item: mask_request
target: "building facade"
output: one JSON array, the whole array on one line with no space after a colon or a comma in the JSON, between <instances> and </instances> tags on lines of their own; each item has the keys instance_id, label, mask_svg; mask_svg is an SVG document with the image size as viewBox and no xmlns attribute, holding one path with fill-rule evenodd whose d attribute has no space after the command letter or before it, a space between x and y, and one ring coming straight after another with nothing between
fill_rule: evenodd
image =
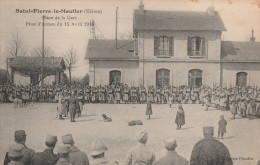
<instances>
[{"instance_id":1,"label":"building facade","mask_svg":"<svg viewBox=\"0 0 260 165\"><path fill-rule=\"evenodd\" d=\"M90 85L105 85L120 82L130 85L159 86L172 85L176 86L185 85L226 86L226 87L235 86L260 85L260 79L258 75L260 75L260 43L255 41L253 34L250 41L246 42L241 42L221 41L221 35L226 29L218 13L211 7L205 12L160 11L144 10L144 5L140 4L139 9L134 10L133 27L134 39L121 41L107 40L89 40L87 49L86 58L89 62Z\"/></svg>"}]
</instances>

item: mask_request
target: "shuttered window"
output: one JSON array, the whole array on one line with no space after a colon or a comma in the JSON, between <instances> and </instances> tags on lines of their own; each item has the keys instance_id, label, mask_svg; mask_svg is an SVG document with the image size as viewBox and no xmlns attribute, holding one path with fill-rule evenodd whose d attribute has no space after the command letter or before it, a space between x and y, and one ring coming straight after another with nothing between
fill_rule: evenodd
<instances>
[{"instance_id":1,"label":"shuttered window","mask_svg":"<svg viewBox=\"0 0 260 165\"><path fill-rule=\"evenodd\" d=\"M197 37L188 37L188 53L187 51L188 56L193 57L197 57L206 56L207 52L207 43L205 37L199 37L195 36Z\"/></svg>"},{"instance_id":2,"label":"shuttered window","mask_svg":"<svg viewBox=\"0 0 260 165\"><path fill-rule=\"evenodd\" d=\"M155 36L154 39L154 55L160 57L162 57L173 56L174 50L174 39L173 37L161 36L159 37Z\"/></svg>"}]
</instances>

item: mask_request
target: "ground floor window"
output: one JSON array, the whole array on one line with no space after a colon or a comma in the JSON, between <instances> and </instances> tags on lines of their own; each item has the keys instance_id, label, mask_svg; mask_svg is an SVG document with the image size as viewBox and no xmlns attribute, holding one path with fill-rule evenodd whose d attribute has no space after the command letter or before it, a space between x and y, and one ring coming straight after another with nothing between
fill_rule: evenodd
<instances>
[{"instance_id":1,"label":"ground floor window","mask_svg":"<svg viewBox=\"0 0 260 165\"><path fill-rule=\"evenodd\" d=\"M158 69L156 72L156 86L163 87L166 85L169 85L170 81L170 70L166 69Z\"/></svg>"},{"instance_id":2,"label":"ground floor window","mask_svg":"<svg viewBox=\"0 0 260 165\"><path fill-rule=\"evenodd\" d=\"M247 85L247 73L245 72L238 72L236 75L236 85L242 87L246 87Z\"/></svg>"},{"instance_id":3,"label":"ground floor window","mask_svg":"<svg viewBox=\"0 0 260 165\"><path fill-rule=\"evenodd\" d=\"M121 71L115 70L111 71L110 70L109 76L109 80L110 86L112 84L116 84L121 82Z\"/></svg>"},{"instance_id":4,"label":"ground floor window","mask_svg":"<svg viewBox=\"0 0 260 165\"><path fill-rule=\"evenodd\" d=\"M195 85L197 86L201 86L202 84L202 75L203 71L198 69L192 69L194 70L190 70L189 73L188 82L189 86Z\"/></svg>"}]
</instances>

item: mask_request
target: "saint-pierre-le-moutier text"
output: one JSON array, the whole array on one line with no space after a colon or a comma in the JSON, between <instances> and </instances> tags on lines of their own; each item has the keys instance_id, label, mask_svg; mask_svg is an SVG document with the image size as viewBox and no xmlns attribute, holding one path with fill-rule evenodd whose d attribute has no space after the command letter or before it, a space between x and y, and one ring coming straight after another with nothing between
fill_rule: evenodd
<instances>
[{"instance_id":1,"label":"saint-pierre-le-moutier text","mask_svg":"<svg viewBox=\"0 0 260 165\"><path fill-rule=\"evenodd\" d=\"M90 9L78 10L80 9L53 9L49 10L35 9L16 9L15 12L18 13L25 14L23 13L27 14L25 13L31 14L29 13L36 14L44 14L53 13L57 14L59 13L64 14L69 13L67 14L72 13L79 14L83 13L81 14L92 13L96 13L101 14L102 12L102 10Z\"/></svg>"}]
</instances>

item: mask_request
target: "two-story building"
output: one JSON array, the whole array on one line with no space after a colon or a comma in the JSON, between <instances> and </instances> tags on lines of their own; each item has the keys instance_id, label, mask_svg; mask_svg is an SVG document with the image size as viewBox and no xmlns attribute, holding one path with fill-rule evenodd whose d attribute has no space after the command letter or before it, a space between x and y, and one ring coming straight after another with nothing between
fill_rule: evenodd
<instances>
[{"instance_id":1,"label":"two-story building","mask_svg":"<svg viewBox=\"0 0 260 165\"><path fill-rule=\"evenodd\" d=\"M183 85L198 85L215 86L219 85L226 86L233 86L260 85L260 79L258 75L260 75L260 43L255 41L253 34L251 40L247 42L237 42L221 41L221 35L226 29L218 13L211 6L206 12L178 11L158 11L144 10L144 5L140 4L138 9L134 10L133 27L134 40L120 40L116 42L115 40L89 40L87 49L86 58L89 62L90 85L106 85L115 82L121 82L130 85L161 86L168 85L172 85L176 86Z\"/></svg>"}]
</instances>

